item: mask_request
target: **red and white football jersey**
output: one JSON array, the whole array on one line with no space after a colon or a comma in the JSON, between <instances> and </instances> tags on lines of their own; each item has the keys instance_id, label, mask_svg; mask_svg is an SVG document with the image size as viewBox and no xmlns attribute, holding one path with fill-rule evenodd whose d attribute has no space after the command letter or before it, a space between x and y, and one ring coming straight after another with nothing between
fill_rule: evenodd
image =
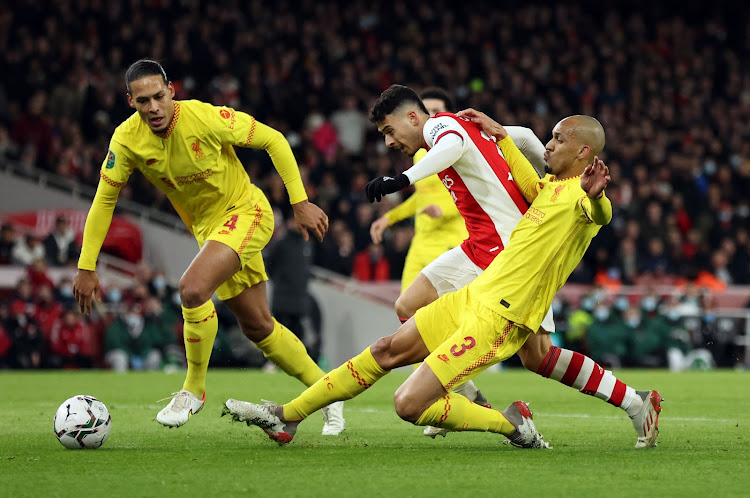
<instances>
[{"instance_id":1,"label":"red and white football jersey","mask_svg":"<svg viewBox=\"0 0 750 498\"><path fill-rule=\"evenodd\" d=\"M441 181L450 192L459 211L465 220L469 236L461 246L469 258L480 268L485 269L510 240L511 233L528 208L528 204L513 179L508 165L494 139L485 134L477 124L450 113L439 113L426 122L422 132L428 150L438 144L441 139L450 134L457 134L463 141L463 154L453 165L438 174Z\"/></svg>"}]
</instances>

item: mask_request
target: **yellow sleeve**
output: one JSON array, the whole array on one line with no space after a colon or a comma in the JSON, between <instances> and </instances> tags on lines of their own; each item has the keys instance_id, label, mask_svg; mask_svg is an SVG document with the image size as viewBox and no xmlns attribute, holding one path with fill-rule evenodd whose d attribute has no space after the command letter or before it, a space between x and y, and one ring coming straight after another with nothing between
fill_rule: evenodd
<instances>
[{"instance_id":1,"label":"yellow sleeve","mask_svg":"<svg viewBox=\"0 0 750 498\"><path fill-rule=\"evenodd\" d=\"M78 269L95 271L97 259L102 245L108 232L119 193L121 189L127 182L134 169L136 161L130 150L120 142L121 129L117 128L113 135L106 158L103 162L100 171L100 179L95 196L88 214L84 230L81 252L78 263Z\"/></svg>"},{"instance_id":2,"label":"yellow sleeve","mask_svg":"<svg viewBox=\"0 0 750 498\"><path fill-rule=\"evenodd\" d=\"M97 190L86 220L83 236L82 247L78 263L78 269L95 271L98 256L109 229L121 187L114 184L102 174Z\"/></svg>"},{"instance_id":3,"label":"yellow sleeve","mask_svg":"<svg viewBox=\"0 0 750 498\"><path fill-rule=\"evenodd\" d=\"M612 220L612 206L610 201L603 192L603 195L598 199L593 199L586 195L582 197L579 203L584 215L588 221L601 225L606 225Z\"/></svg>"},{"instance_id":4,"label":"yellow sleeve","mask_svg":"<svg viewBox=\"0 0 750 498\"><path fill-rule=\"evenodd\" d=\"M409 198L404 201L384 214L390 225L392 225L402 220L412 217L416 215L416 195L412 194Z\"/></svg>"},{"instance_id":5,"label":"yellow sleeve","mask_svg":"<svg viewBox=\"0 0 750 498\"><path fill-rule=\"evenodd\" d=\"M216 107L206 103L208 114L208 120L213 124L212 128L220 142L237 146L265 150L269 155L275 168L282 178L289 195L291 205L308 199L296 160L286 139L279 131L259 122L252 115L226 107Z\"/></svg>"},{"instance_id":6,"label":"yellow sleeve","mask_svg":"<svg viewBox=\"0 0 750 498\"><path fill-rule=\"evenodd\" d=\"M509 135L497 143L498 144L509 166L513 179L520 189L525 199L529 202L533 202L538 193L537 188L539 177L536 171L528 160L517 147Z\"/></svg>"}]
</instances>

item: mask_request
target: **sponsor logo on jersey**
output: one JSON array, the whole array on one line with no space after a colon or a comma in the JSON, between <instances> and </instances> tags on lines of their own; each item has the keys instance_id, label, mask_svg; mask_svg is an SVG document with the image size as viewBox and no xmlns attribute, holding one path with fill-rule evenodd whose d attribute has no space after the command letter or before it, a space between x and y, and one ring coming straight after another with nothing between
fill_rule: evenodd
<instances>
[{"instance_id":1,"label":"sponsor logo on jersey","mask_svg":"<svg viewBox=\"0 0 750 498\"><path fill-rule=\"evenodd\" d=\"M526 212L523 217L531 221L537 225L541 225L542 222L547 213L537 208L530 206Z\"/></svg>"},{"instance_id":2,"label":"sponsor logo on jersey","mask_svg":"<svg viewBox=\"0 0 750 498\"><path fill-rule=\"evenodd\" d=\"M227 126L230 129L234 129L235 124L236 120L235 111L232 109L222 109L218 112L222 118L226 120L230 120Z\"/></svg>"},{"instance_id":3,"label":"sponsor logo on jersey","mask_svg":"<svg viewBox=\"0 0 750 498\"><path fill-rule=\"evenodd\" d=\"M185 176L175 177L175 182L180 186L200 182L205 180L212 176L213 172L211 169L207 169L201 172Z\"/></svg>"},{"instance_id":4,"label":"sponsor logo on jersey","mask_svg":"<svg viewBox=\"0 0 750 498\"><path fill-rule=\"evenodd\" d=\"M114 152L110 150L108 150L106 165L105 164L106 169L110 169L114 168L115 164L116 156Z\"/></svg>"},{"instance_id":5,"label":"sponsor logo on jersey","mask_svg":"<svg viewBox=\"0 0 750 498\"><path fill-rule=\"evenodd\" d=\"M205 157L205 153L202 151L201 147L200 140L196 140L191 146L191 148L195 154L194 158L196 161L201 159Z\"/></svg>"},{"instance_id":6,"label":"sponsor logo on jersey","mask_svg":"<svg viewBox=\"0 0 750 498\"><path fill-rule=\"evenodd\" d=\"M431 140L434 141L438 133L442 130L448 128L444 123L437 123L439 124L435 125L429 133Z\"/></svg>"}]
</instances>

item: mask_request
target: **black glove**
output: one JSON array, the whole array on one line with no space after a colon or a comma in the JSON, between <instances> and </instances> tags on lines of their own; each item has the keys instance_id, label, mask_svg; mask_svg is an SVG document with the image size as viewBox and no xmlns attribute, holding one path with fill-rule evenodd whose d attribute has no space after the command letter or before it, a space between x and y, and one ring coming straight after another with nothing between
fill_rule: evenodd
<instances>
[{"instance_id":1,"label":"black glove","mask_svg":"<svg viewBox=\"0 0 750 498\"><path fill-rule=\"evenodd\" d=\"M394 178L386 176L374 179L367 183L365 190L367 198L371 202L380 201L383 196L402 190L410 185L410 179L404 174L400 174Z\"/></svg>"}]
</instances>

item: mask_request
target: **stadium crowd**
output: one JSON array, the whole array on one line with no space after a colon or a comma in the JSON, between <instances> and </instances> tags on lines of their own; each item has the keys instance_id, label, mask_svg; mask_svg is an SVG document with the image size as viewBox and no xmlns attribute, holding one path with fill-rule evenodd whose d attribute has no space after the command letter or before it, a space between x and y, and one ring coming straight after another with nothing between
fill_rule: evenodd
<instances>
[{"instance_id":1,"label":"stadium crowd","mask_svg":"<svg viewBox=\"0 0 750 498\"><path fill-rule=\"evenodd\" d=\"M624 283L675 283L685 290L681 298L624 304L620 297L560 316L568 329L576 329L573 316L585 312L591 322L615 320L621 329L656 310L666 321L677 304L694 302L704 311L700 288L720 290L731 284L750 284L750 82L747 5L684 7L678 14L656 4L603 2L587 7L543 2L518 8L468 10L452 2L334 3L316 1L260 3L132 0L127 2L11 0L0 7L0 159L16 160L25 168L51 171L76 183L95 186L113 129L131 113L124 96L123 72L131 62L143 56L161 61L177 88L177 99L196 98L241 109L283 132L295 150L311 199L328 213L332 224L325 242L315 246L315 264L363 280L399 279L413 230L407 222L391 228L383 246L370 243L369 224L402 199L397 194L374 206L365 201L364 184L374 176L397 173L409 166L409 159L385 148L381 137L367 119L367 110L380 92L394 82L418 88L439 85L454 93L458 107L475 106L504 123L530 126L544 143L557 120L575 113L596 115L607 131L606 160L614 179L607 191L615 210L612 224L602 229L569 281L609 287ZM290 216L285 188L264 154L244 149L238 151L253 181L264 189L281 218ZM136 172L120 195L144 205L174 213L166 197ZM40 241L26 237L16 255L15 241L9 258L23 265L37 265ZM607 341L601 354L628 364L634 346ZM659 345L661 365L669 348L687 342L671 333ZM709 334L719 326L713 322L690 328L686 334ZM158 307L144 296L136 300L144 317ZM30 300L17 297L2 308L9 317L16 303ZM162 314L175 305L161 299Z\"/></svg>"}]
</instances>

